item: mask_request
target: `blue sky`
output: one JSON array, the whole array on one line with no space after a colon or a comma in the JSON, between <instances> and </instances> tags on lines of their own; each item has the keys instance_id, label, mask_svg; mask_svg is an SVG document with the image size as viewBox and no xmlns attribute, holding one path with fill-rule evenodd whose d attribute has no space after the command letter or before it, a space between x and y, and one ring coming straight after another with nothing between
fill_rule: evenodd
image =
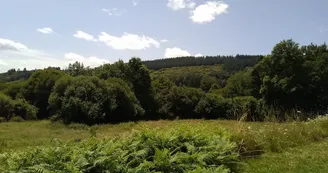
<instances>
[{"instance_id":1,"label":"blue sky","mask_svg":"<svg viewBox=\"0 0 328 173\"><path fill-rule=\"evenodd\" d=\"M207 1L199 0L1 0L0 5L0 72L13 68L26 68L31 69L52 66L66 67L68 63L78 60L89 66L96 66L108 62L112 63L120 59L127 60L134 55L145 60L186 55L225 55L246 54L268 54L276 43L284 39L291 39L302 44L312 43L321 44L328 41L328 0L231 0L219 1L211 0Z\"/></svg>"}]
</instances>

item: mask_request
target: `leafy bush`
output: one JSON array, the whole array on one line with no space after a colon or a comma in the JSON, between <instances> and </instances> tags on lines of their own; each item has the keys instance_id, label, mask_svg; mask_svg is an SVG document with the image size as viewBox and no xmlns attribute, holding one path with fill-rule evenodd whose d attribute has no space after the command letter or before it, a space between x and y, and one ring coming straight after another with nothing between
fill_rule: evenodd
<instances>
[{"instance_id":1,"label":"leafy bush","mask_svg":"<svg viewBox=\"0 0 328 173\"><path fill-rule=\"evenodd\" d=\"M200 100L195 109L196 112L200 114L201 117L204 117L209 119L226 118L228 109L229 109L229 105L226 99L221 96L213 94L206 94L206 96L202 99Z\"/></svg>"},{"instance_id":2,"label":"leafy bush","mask_svg":"<svg viewBox=\"0 0 328 173\"><path fill-rule=\"evenodd\" d=\"M102 80L96 77L79 76L75 78L69 77L65 77L59 80L55 85L53 92L50 96L49 101L50 108L57 119L61 120L65 123L69 123L73 122L78 123L95 124L99 123L116 122L135 120L137 116L141 116L144 112L130 88L125 82L120 79L111 79L108 81Z\"/></svg>"},{"instance_id":3,"label":"leafy bush","mask_svg":"<svg viewBox=\"0 0 328 173\"><path fill-rule=\"evenodd\" d=\"M0 124L2 122L6 122L7 121L4 117L0 117Z\"/></svg>"},{"instance_id":4,"label":"leafy bush","mask_svg":"<svg viewBox=\"0 0 328 173\"><path fill-rule=\"evenodd\" d=\"M171 116L179 116L182 118L195 118L198 114L194 111L199 101L204 97L205 97L205 93L202 90L194 88L186 87L173 87L170 91L170 92L167 96L165 105L163 105L161 109L167 114Z\"/></svg>"},{"instance_id":5,"label":"leafy bush","mask_svg":"<svg viewBox=\"0 0 328 173\"><path fill-rule=\"evenodd\" d=\"M22 92L24 88L26 85L26 81L16 81L8 83L7 82L7 87L3 90L3 94L4 93L9 96L13 99L17 98L18 97L22 98L23 97Z\"/></svg>"},{"instance_id":6,"label":"leafy bush","mask_svg":"<svg viewBox=\"0 0 328 173\"><path fill-rule=\"evenodd\" d=\"M74 142L67 144L60 144L56 146L44 149L40 149L28 150L24 152L16 152L5 153L0 155L0 171L4 172L56 172L60 173L81 172L120 172L124 173L133 172L141 172L145 173L150 172L176 173L191 172L204 172L216 171L224 173L235 170L238 156L235 143L231 142L228 137L221 134L209 135L202 135L192 127L177 129L159 133L155 130L136 133L129 137L119 139L107 140L90 139L90 140L78 143Z\"/></svg>"},{"instance_id":7,"label":"leafy bush","mask_svg":"<svg viewBox=\"0 0 328 173\"><path fill-rule=\"evenodd\" d=\"M37 110L36 107L33 106L27 103L25 100L21 99L13 100L8 96L4 95L5 94L0 93L0 117L4 118L3 119L8 121L9 120L14 116L22 118L24 120L31 120L36 119Z\"/></svg>"},{"instance_id":8,"label":"leafy bush","mask_svg":"<svg viewBox=\"0 0 328 173\"><path fill-rule=\"evenodd\" d=\"M22 99L17 99L14 101L13 110L13 114L16 116L18 116L25 120L33 120L37 119L37 114L38 110L35 106L28 104L28 102L26 100Z\"/></svg>"},{"instance_id":9,"label":"leafy bush","mask_svg":"<svg viewBox=\"0 0 328 173\"><path fill-rule=\"evenodd\" d=\"M0 93L0 117L2 117L7 120L11 119L12 115L12 111L14 106L14 102L10 97L5 95L2 93Z\"/></svg>"},{"instance_id":10,"label":"leafy bush","mask_svg":"<svg viewBox=\"0 0 328 173\"><path fill-rule=\"evenodd\" d=\"M201 80L200 84L200 88L205 91L206 91L206 92L210 90L212 86L213 85L217 83L217 79L214 77L208 75L204 75Z\"/></svg>"},{"instance_id":11,"label":"leafy bush","mask_svg":"<svg viewBox=\"0 0 328 173\"><path fill-rule=\"evenodd\" d=\"M22 117L18 116L13 116L10 120L10 121L15 122L23 122L24 120Z\"/></svg>"},{"instance_id":12,"label":"leafy bush","mask_svg":"<svg viewBox=\"0 0 328 173\"><path fill-rule=\"evenodd\" d=\"M228 78L227 83L223 90L223 96L228 97L247 96L251 96L253 92L253 87L251 74L252 70L253 69L249 68L247 69L234 74Z\"/></svg>"},{"instance_id":13,"label":"leafy bush","mask_svg":"<svg viewBox=\"0 0 328 173\"><path fill-rule=\"evenodd\" d=\"M230 119L238 120L255 121L262 121L264 118L265 117L261 114L260 113L258 100L251 96L247 96L243 97L236 97L229 99L230 101L229 106L228 115Z\"/></svg>"}]
</instances>

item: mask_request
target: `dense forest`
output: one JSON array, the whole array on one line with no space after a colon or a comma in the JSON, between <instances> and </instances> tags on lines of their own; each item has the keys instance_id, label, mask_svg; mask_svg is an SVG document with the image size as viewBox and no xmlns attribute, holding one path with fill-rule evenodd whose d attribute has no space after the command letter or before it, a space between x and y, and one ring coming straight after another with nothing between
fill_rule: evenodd
<instances>
[{"instance_id":1,"label":"dense forest","mask_svg":"<svg viewBox=\"0 0 328 173\"><path fill-rule=\"evenodd\" d=\"M50 67L46 69L29 71L12 69L0 75L0 108L0 121L19 121L37 119L49 119L66 123L83 123L88 124L115 123L129 121L184 118L189 119L197 118L216 119L241 119L249 121L264 121L272 118L283 121L292 118L301 119L311 117L317 114L326 113L328 104L328 45L311 45L301 46L292 40L284 40L274 46L270 54L265 56L253 56L247 55L227 56L183 57L142 62L140 58L132 58L126 63L119 61L112 64L107 64L94 68L89 68L78 62L69 65L67 69L61 70L55 67Z\"/></svg>"}]
</instances>

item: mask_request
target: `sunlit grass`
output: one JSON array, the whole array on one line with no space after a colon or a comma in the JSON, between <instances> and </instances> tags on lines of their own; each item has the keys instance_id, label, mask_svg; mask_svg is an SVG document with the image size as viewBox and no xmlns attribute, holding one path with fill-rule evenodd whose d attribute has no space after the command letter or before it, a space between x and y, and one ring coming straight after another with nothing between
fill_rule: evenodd
<instances>
[{"instance_id":1,"label":"sunlit grass","mask_svg":"<svg viewBox=\"0 0 328 173\"><path fill-rule=\"evenodd\" d=\"M327 166L320 165L328 160L328 117L320 117L319 118L305 122L273 123L275 122L250 122L219 120L177 120L171 121L167 120L153 121L131 122L116 124L112 124L89 126L78 124L72 124L68 126L58 123L53 123L49 121L14 122L0 123L0 152L26 150L30 147L40 146L45 147L52 146L54 142L59 140L63 143L74 141L82 141L94 137L101 139L107 139L120 138L124 136L128 137L133 133L143 132L150 130L158 134L164 134L169 131L173 131L184 128L202 135L208 136L221 134L228 137L237 144L237 150L240 155L241 161L248 164L248 166L242 166L246 171L251 172L326 172ZM305 163L309 163L310 167L305 166Z\"/></svg>"}]
</instances>

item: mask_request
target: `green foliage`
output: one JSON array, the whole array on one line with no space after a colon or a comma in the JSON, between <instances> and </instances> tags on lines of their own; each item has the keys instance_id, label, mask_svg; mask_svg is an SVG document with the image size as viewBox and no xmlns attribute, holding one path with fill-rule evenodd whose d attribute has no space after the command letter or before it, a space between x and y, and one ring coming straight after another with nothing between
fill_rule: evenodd
<instances>
[{"instance_id":1,"label":"green foliage","mask_svg":"<svg viewBox=\"0 0 328 173\"><path fill-rule=\"evenodd\" d=\"M22 117L18 116L14 116L8 121L17 122L23 122L24 120Z\"/></svg>"},{"instance_id":2,"label":"green foliage","mask_svg":"<svg viewBox=\"0 0 328 173\"><path fill-rule=\"evenodd\" d=\"M49 99L50 108L57 119L62 120L66 123L71 123L71 122L91 124L114 122L118 122L136 119L136 116L142 115L144 111L139 105L138 101L129 87L122 79L110 79L107 81L94 77L81 76L76 78L68 77L64 77L57 82Z\"/></svg>"},{"instance_id":3,"label":"green foliage","mask_svg":"<svg viewBox=\"0 0 328 173\"><path fill-rule=\"evenodd\" d=\"M161 109L162 110L168 115L172 117L173 116L178 116L182 118L196 118L197 114L195 111L195 109L198 103L201 99L205 97L205 93L202 90L194 88L184 87L173 87L170 91L170 92L167 96L165 102L166 102Z\"/></svg>"},{"instance_id":4,"label":"green foliage","mask_svg":"<svg viewBox=\"0 0 328 173\"><path fill-rule=\"evenodd\" d=\"M142 107L145 111L145 116L149 119L154 119L153 114L155 114L157 109L155 101L154 94L151 82L150 72L145 65L143 65L140 58L131 58L128 63L128 75L127 75L130 82L132 83L134 92L136 97L139 101Z\"/></svg>"},{"instance_id":5,"label":"green foliage","mask_svg":"<svg viewBox=\"0 0 328 173\"><path fill-rule=\"evenodd\" d=\"M210 65L223 64L224 68L228 71L237 71L241 70L246 67L251 66L253 66L261 57L262 56L254 55L238 55L234 56L214 56L192 57L194 56L184 57L170 58L153 60L149 61L144 61L143 63L150 69L159 70L159 69L176 67L197 66L206 66Z\"/></svg>"},{"instance_id":6,"label":"green foliage","mask_svg":"<svg viewBox=\"0 0 328 173\"><path fill-rule=\"evenodd\" d=\"M12 100L9 96L3 95L5 94L0 93L0 117L2 117L2 119L7 121L11 119L13 116L18 117L19 117L24 120L31 120L36 119L37 110L38 109L33 106L27 103L28 102L22 99Z\"/></svg>"},{"instance_id":7,"label":"green foliage","mask_svg":"<svg viewBox=\"0 0 328 173\"><path fill-rule=\"evenodd\" d=\"M91 75L92 75L92 70L88 67L84 67L83 63L77 61L72 64L71 63L69 64L67 69L65 70L69 75L74 76Z\"/></svg>"},{"instance_id":8,"label":"green foliage","mask_svg":"<svg viewBox=\"0 0 328 173\"><path fill-rule=\"evenodd\" d=\"M18 98L22 98L23 96L23 91L26 85L26 81L16 81L8 83L7 82L7 87L3 90L3 94L4 93L9 96L13 99Z\"/></svg>"},{"instance_id":9,"label":"green foliage","mask_svg":"<svg viewBox=\"0 0 328 173\"><path fill-rule=\"evenodd\" d=\"M254 88L259 89L259 92L266 104L271 105L281 106L287 109L297 108L308 111L312 111L320 109L327 110L327 102L323 101L327 99L327 90L322 88L326 86L327 67L328 63L328 49L325 44L320 46L314 45L304 46L300 48L300 45L291 40L284 40L276 45L273 49L271 54L265 57L256 65L252 74L253 81L257 86Z\"/></svg>"},{"instance_id":10,"label":"green foliage","mask_svg":"<svg viewBox=\"0 0 328 173\"><path fill-rule=\"evenodd\" d=\"M0 93L0 117L2 117L7 120L9 120L12 116L12 111L14 106L14 102L10 97L5 95L2 93Z\"/></svg>"},{"instance_id":11,"label":"green foliage","mask_svg":"<svg viewBox=\"0 0 328 173\"><path fill-rule=\"evenodd\" d=\"M1 117L0 115L0 124L2 122L6 122L7 121L5 117Z\"/></svg>"},{"instance_id":12,"label":"green foliage","mask_svg":"<svg viewBox=\"0 0 328 173\"><path fill-rule=\"evenodd\" d=\"M0 170L3 172L17 171L22 172L26 171L61 172L65 173L76 172L102 172L106 171L111 172L171 172L188 172L211 171L229 172L235 170L238 156L236 149L236 144L230 141L228 137L217 133L213 135L209 135L201 134L191 126L187 127L159 133L154 130L150 130L139 133L135 133L129 137L125 138L109 140L102 140L92 139L78 143L61 144L50 148L29 150L25 152L17 152L5 153L0 155Z\"/></svg>"},{"instance_id":13,"label":"green foliage","mask_svg":"<svg viewBox=\"0 0 328 173\"><path fill-rule=\"evenodd\" d=\"M260 104L258 100L251 96L245 96L243 97L236 97L229 99L230 101L229 107L228 116L230 119L238 120L253 121L263 121L264 117L260 112L262 107L259 107Z\"/></svg>"},{"instance_id":14,"label":"green foliage","mask_svg":"<svg viewBox=\"0 0 328 173\"><path fill-rule=\"evenodd\" d=\"M26 100L22 99L16 99L15 101L14 99L13 110L13 114L16 116L20 117L25 120L33 120L37 119L37 115L38 109L34 106L29 104Z\"/></svg>"},{"instance_id":15,"label":"green foliage","mask_svg":"<svg viewBox=\"0 0 328 173\"><path fill-rule=\"evenodd\" d=\"M159 114L159 118L165 118L167 114L167 111L165 106L167 103L167 98L171 90L171 88L175 86L176 85L165 76L157 76L159 77L154 77L154 79L152 81L152 88L154 89L156 105L158 107L157 114Z\"/></svg>"},{"instance_id":16,"label":"green foliage","mask_svg":"<svg viewBox=\"0 0 328 173\"><path fill-rule=\"evenodd\" d=\"M61 71L53 69L47 69L45 70L39 70L33 73L33 75L27 80L23 93L25 99L31 104L35 106L39 109L37 116L38 120L39 119L49 118L48 105L48 99L52 90L53 87L58 79L65 75L65 73Z\"/></svg>"},{"instance_id":17,"label":"green foliage","mask_svg":"<svg viewBox=\"0 0 328 173\"><path fill-rule=\"evenodd\" d=\"M23 70L17 69L18 70L14 69L10 69L5 73L0 74L0 82L9 82L23 80L27 80L32 74L35 70L33 70L27 71L25 67Z\"/></svg>"},{"instance_id":18,"label":"green foliage","mask_svg":"<svg viewBox=\"0 0 328 173\"><path fill-rule=\"evenodd\" d=\"M8 84L3 82L0 82L0 91L2 91L8 87Z\"/></svg>"},{"instance_id":19,"label":"green foliage","mask_svg":"<svg viewBox=\"0 0 328 173\"><path fill-rule=\"evenodd\" d=\"M121 60L120 60L112 64L105 64L99 67L95 68L95 70L96 76L100 78L101 79L105 79L105 80L112 77L113 78L120 78L126 81L128 81L128 68L126 64Z\"/></svg>"},{"instance_id":20,"label":"green foliage","mask_svg":"<svg viewBox=\"0 0 328 173\"><path fill-rule=\"evenodd\" d=\"M246 70L238 72L229 77L227 81L227 84L223 90L223 95L226 97L248 96L251 96L253 92L252 78L251 75L252 69L246 69Z\"/></svg>"},{"instance_id":21,"label":"green foliage","mask_svg":"<svg viewBox=\"0 0 328 173\"><path fill-rule=\"evenodd\" d=\"M200 100L195 109L196 112L202 117L209 119L228 118L227 115L229 107L229 103L226 99L221 96L213 94L206 94L206 96Z\"/></svg>"},{"instance_id":22,"label":"green foliage","mask_svg":"<svg viewBox=\"0 0 328 173\"><path fill-rule=\"evenodd\" d=\"M203 77L200 83L200 88L205 91L206 91L206 92L210 90L212 86L213 85L217 83L217 79L216 78L211 76L206 75L204 76Z\"/></svg>"},{"instance_id":23,"label":"green foliage","mask_svg":"<svg viewBox=\"0 0 328 173\"><path fill-rule=\"evenodd\" d=\"M203 87L206 89L205 87L210 87L208 83L213 83L212 81L214 80L221 86L225 84L225 80L227 79L229 75L224 71L222 71L222 69L220 65L217 65L213 66L203 66L181 67L176 67L165 69L163 69L156 71L151 74L155 77L160 76L165 76L167 77L174 83L178 86L185 86L190 87L201 88L202 81L203 79Z\"/></svg>"}]
</instances>

